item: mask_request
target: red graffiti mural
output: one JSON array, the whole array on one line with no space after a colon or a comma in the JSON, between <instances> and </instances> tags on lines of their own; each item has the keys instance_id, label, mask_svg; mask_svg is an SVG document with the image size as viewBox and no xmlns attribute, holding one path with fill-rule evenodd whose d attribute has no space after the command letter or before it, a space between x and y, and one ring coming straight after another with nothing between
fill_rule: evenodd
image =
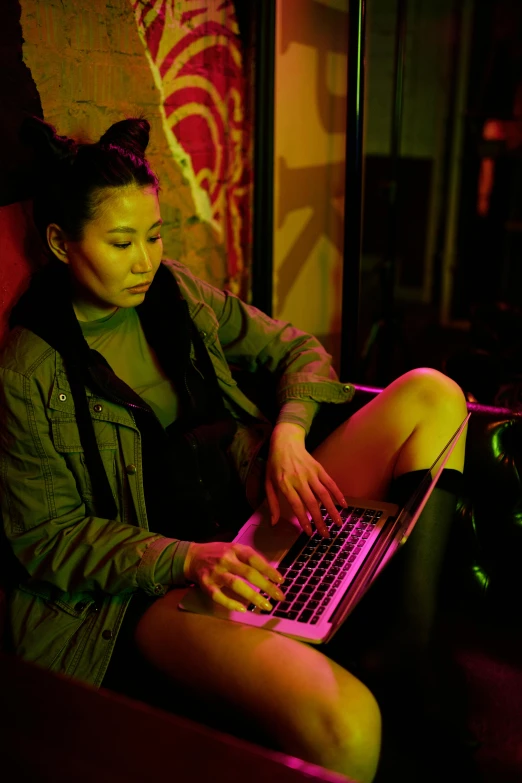
<instances>
[{"instance_id":1,"label":"red graffiti mural","mask_svg":"<svg viewBox=\"0 0 522 783\"><path fill-rule=\"evenodd\" d=\"M245 268L250 246L250 203L251 167L249 161L250 132L245 114L245 81L241 43L233 2L185 0L159 0L148 2L134 0L133 5L139 30L147 52L156 83L161 92L166 121L177 142L189 156L194 177L191 183L197 204L199 188L207 195L209 208L205 216L203 208L199 214L202 219L211 219L221 232L226 249L230 289L244 294Z\"/></svg>"}]
</instances>

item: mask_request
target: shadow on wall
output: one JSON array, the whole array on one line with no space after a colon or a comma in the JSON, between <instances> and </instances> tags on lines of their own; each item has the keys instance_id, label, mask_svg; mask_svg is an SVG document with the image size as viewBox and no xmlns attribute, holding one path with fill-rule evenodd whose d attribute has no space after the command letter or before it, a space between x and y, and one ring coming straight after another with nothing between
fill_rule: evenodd
<instances>
[{"instance_id":1,"label":"shadow on wall","mask_svg":"<svg viewBox=\"0 0 522 783\"><path fill-rule=\"evenodd\" d=\"M0 345L5 335L8 315L13 304L26 286L32 269L28 259L43 260L40 241L32 224L29 180L30 155L18 139L18 130L24 116L28 114L43 117L42 107L38 91L29 69L23 61L21 18L21 10L19 0L6 0L2 3L0 29L0 62L4 76L0 81L0 104L2 108L2 121L0 125L0 297Z\"/></svg>"},{"instance_id":2,"label":"shadow on wall","mask_svg":"<svg viewBox=\"0 0 522 783\"><path fill-rule=\"evenodd\" d=\"M0 347L7 332L7 323L10 311L12 307L28 284L31 272L44 263L45 259L41 242L32 222L32 201L25 200L8 205L0 207L0 226L1 246L0 275Z\"/></svg>"},{"instance_id":3,"label":"shadow on wall","mask_svg":"<svg viewBox=\"0 0 522 783\"><path fill-rule=\"evenodd\" d=\"M0 105L2 109L2 121L0 125L0 207L28 198L30 194L28 185L29 155L27 151L18 139L18 130L24 115L31 114L43 118L42 107L38 91L29 69L23 61L22 40L22 31L20 21L21 10L19 0L4 0L1 7L0 36L0 60L3 77L0 81ZM2 268L5 261L5 249L2 247ZM2 239L4 236L4 220L2 220Z\"/></svg>"}]
</instances>

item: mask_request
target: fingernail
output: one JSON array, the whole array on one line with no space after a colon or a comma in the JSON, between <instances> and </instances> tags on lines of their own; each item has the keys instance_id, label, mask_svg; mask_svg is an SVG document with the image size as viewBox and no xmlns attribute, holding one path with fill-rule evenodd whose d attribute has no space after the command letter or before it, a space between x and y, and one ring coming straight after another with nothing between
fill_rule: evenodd
<instances>
[{"instance_id":1,"label":"fingernail","mask_svg":"<svg viewBox=\"0 0 522 783\"><path fill-rule=\"evenodd\" d=\"M275 593L277 600L281 601L284 600L284 595L281 590L276 590Z\"/></svg>"},{"instance_id":2,"label":"fingernail","mask_svg":"<svg viewBox=\"0 0 522 783\"><path fill-rule=\"evenodd\" d=\"M346 507L348 505L347 501L343 496L342 501L342 503L341 504Z\"/></svg>"},{"instance_id":3,"label":"fingernail","mask_svg":"<svg viewBox=\"0 0 522 783\"><path fill-rule=\"evenodd\" d=\"M262 602L262 605L264 609L269 610L273 607L272 606L268 600Z\"/></svg>"},{"instance_id":4,"label":"fingernail","mask_svg":"<svg viewBox=\"0 0 522 783\"><path fill-rule=\"evenodd\" d=\"M237 610L238 611L242 612L246 612L246 607L243 605L238 605Z\"/></svg>"}]
</instances>

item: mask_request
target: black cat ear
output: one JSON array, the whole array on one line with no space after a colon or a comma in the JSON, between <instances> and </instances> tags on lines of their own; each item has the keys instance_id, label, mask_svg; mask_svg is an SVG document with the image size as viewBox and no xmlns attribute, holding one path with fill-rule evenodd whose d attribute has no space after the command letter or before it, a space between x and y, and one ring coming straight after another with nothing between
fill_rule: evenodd
<instances>
[{"instance_id":1,"label":"black cat ear","mask_svg":"<svg viewBox=\"0 0 522 783\"><path fill-rule=\"evenodd\" d=\"M149 142L150 130L150 124L144 117L139 118L128 118L115 123L103 134L99 141L100 146L105 146L114 145L131 152L143 159Z\"/></svg>"}]
</instances>

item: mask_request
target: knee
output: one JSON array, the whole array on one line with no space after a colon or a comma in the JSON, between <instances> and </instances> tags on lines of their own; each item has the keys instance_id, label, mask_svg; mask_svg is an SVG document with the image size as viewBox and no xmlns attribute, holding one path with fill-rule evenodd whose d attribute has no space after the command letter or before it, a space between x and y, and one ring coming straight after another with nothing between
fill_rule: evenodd
<instances>
[{"instance_id":1,"label":"knee","mask_svg":"<svg viewBox=\"0 0 522 783\"><path fill-rule=\"evenodd\" d=\"M363 684L356 681L357 685L350 683L349 692L340 694L336 699L322 698L318 693L315 703L299 711L299 721L298 732L305 747L309 747L309 759L329 769L343 774L360 783L370 783L374 778L379 760L381 741L381 717L378 705L372 694Z\"/></svg>"},{"instance_id":2,"label":"knee","mask_svg":"<svg viewBox=\"0 0 522 783\"><path fill-rule=\"evenodd\" d=\"M430 368L417 368L406 373L401 377L400 381L405 384L409 394L413 396L421 406L433 413L452 415L461 421L466 414L466 399L462 389L454 380L440 371Z\"/></svg>"}]
</instances>

